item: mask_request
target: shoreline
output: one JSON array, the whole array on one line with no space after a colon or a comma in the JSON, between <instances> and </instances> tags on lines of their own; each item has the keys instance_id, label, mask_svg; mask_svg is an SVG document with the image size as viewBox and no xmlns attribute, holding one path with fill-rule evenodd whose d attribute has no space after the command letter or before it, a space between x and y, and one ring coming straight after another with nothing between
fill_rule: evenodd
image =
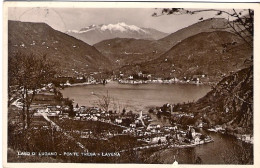
<instances>
[{"instance_id":1,"label":"shoreline","mask_svg":"<svg viewBox=\"0 0 260 168\"><path fill-rule=\"evenodd\" d=\"M78 86L91 85L99 85L103 83L93 83L85 82L83 83L78 83L70 84L69 87Z\"/></svg>"},{"instance_id":2,"label":"shoreline","mask_svg":"<svg viewBox=\"0 0 260 168\"><path fill-rule=\"evenodd\" d=\"M117 82L120 84L130 84L134 85L143 84L182 84L199 85L215 85L218 83L216 82L204 82L206 83L198 82L200 83L192 81L175 80L118 80Z\"/></svg>"},{"instance_id":3,"label":"shoreline","mask_svg":"<svg viewBox=\"0 0 260 168\"><path fill-rule=\"evenodd\" d=\"M253 135L247 134L238 134L230 132L226 132L226 129L224 133L222 129L222 131L213 130L215 131L207 129L206 129L207 131L212 132L219 134L232 136L238 140L246 143L254 145L253 140ZM249 140L245 138L249 136L250 138Z\"/></svg>"},{"instance_id":4,"label":"shoreline","mask_svg":"<svg viewBox=\"0 0 260 168\"><path fill-rule=\"evenodd\" d=\"M182 82L139 82L135 83L131 82L127 82L113 81L114 82L108 81L107 84L112 83L115 82L119 84L126 85L137 85L154 84L171 85L177 84L178 86L178 84L185 85L189 85L206 86L213 86L217 84L215 82L205 83L198 83ZM68 84L64 86L64 88L69 87L79 86L96 85L106 85L106 84L100 83L94 83L84 82L82 83L78 83Z\"/></svg>"},{"instance_id":5,"label":"shoreline","mask_svg":"<svg viewBox=\"0 0 260 168\"><path fill-rule=\"evenodd\" d=\"M210 143L215 141L212 139L209 140L202 143L196 144L197 143L189 144L184 144L180 145L174 144L165 144L167 143L159 144L154 144L143 146L133 148L133 150L143 150L152 148L161 147L166 147L162 149L178 148L185 148L194 147L205 144ZM119 151L122 152L126 152L129 150L121 150L123 151Z\"/></svg>"}]
</instances>

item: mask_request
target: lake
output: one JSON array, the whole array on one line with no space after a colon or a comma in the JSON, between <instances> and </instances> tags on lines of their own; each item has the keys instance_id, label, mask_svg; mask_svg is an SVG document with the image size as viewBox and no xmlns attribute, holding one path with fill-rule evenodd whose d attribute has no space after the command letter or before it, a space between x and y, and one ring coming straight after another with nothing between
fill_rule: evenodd
<instances>
[{"instance_id":1,"label":"lake","mask_svg":"<svg viewBox=\"0 0 260 168\"><path fill-rule=\"evenodd\" d=\"M98 100L98 95L106 95L107 93L113 99L110 108L113 109L113 106L117 106L117 110L125 108L127 111L130 110L137 112L141 110L146 111L150 108L148 107L161 106L167 103L181 103L190 101L195 101L204 96L208 92L210 91L211 87L207 85L199 85L177 84L142 84L138 85L128 84L119 84L116 82L111 82L105 85L89 85L68 87L61 91L63 93L64 97L68 97L75 100L73 101L80 105L93 106Z\"/></svg>"},{"instance_id":2,"label":"lake","mask_svg":"<svg viewBox=\"0 0 260 168\"><path fill-rule=\"evenodd\" d=\"M129 84L119 84L116 82L110 82L105 85L87 85L68 87L61 91L64 97L68 97L74 100L74 104L89 106L95 106L98 101L100 96L108 94L112 98L109 108L114 111L114 110L122 112L123 108L125 108L127 112L131 110L136 113L140 113L142 110L144 114L147 113L150 107L161 106L167 103L177 103L190 102L195 101L204 96L211 90L211 87L207 85L176 84L141 84L137 85ZM163 119L159 119L154 115L152 114L153 124L168 125L168 121Z\"/></svg>"}]
</instances>

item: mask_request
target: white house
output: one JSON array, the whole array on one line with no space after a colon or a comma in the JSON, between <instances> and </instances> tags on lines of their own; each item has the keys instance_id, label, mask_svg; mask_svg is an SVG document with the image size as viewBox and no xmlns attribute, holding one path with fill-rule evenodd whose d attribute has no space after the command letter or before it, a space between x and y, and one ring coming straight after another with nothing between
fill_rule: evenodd
<instances>
[{"instance_id":1,"label":"white house","mask_svg":"<svg viewBox=\"0 0 260 168\"><path fill-rule=\"evenodd\" d=\"M167 142L166 141L166 137L164 136L159 136L151 138L151 142L149 143L158 143L160 139L161 143Z\"/></svg>"},{"instance_id":2,"label":"white house","mask_svg":"<svg viewBox=\"0 0 260 168\"><path fill-rule=\"evenodd\" d=\"M118 124L122 123L122 119L121 118L117 118L116 117L115 122Z\"/></svg>"},{"instance_id":3,"label":"white house","mask_svg":"<svg viewBox=\"0 0 260 168\"><path fill-rule=\"evenodd\" d=\"M194 138L194 143L196 144L200 144L201 138L200 140L200 136L196 135Z\"/></svg>"},{"instance_id":4,"label":"white house","mask_svg":"<svg viewBox=\"0 0 260 168\"><path fill-rule=\"evenodd\" d=\"M151 135L151 132L145 132L144 135L146 136L147 135Z\"/></svg>"},{"instance_id":5,"label":"white house","mask_svg":"<svg viewBox=\"0 0 260 168\"><path fill-rule=\"evenodd\" d=\"M155 129L156 127L156 125L154 124L150 124L147 126L147 130Z\"/></svg>"},{"instance_id":6,"label":"white house","mask_svg":"<svg viewBox=\"0 0 260 168\"><path fill-rule=\"evenodd\" d=\"M136 124L132 123L134 124L130 124L130 127L135 128L136 128Z\"/></svg>"},{"instance_id":7,"label":"white house","mask_svg":"<svg viewBox=\"0 0 260 168\"><path fill-rule=\"evenodd\" d=\"M97 116L91 116L91 118L93 121L97 121L98 120Z\"/></svg>"},{"instance_id":8,"label":"white house","mask_svg":"<svg viewBox=\"0 0 260 168\"><path fill-rule=\"evenodd\" d=\"M37 109L37 112L40 113L49 113L50 111L50 109L48 108L41 108Z\"/></svg>"},{"instance_id":9,"label":"white house","mask_svg":"<svg viewBox=\"0 0 260 168\"><path fill-rule=\"evenodd\" d=\"M157 129L161 128L160 127L159 123L158 125L154 124L149 124L147 128L147 130Z\"/></svg>"}]
</instances>

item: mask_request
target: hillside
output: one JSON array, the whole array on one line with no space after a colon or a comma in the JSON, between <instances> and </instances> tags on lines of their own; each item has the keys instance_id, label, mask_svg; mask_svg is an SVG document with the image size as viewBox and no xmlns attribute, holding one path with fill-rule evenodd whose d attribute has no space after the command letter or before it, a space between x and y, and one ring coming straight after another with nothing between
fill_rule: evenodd
<instances>
[{"instance_id":1,"label":"hillside","mask_svg":"<svg viewBox=\"0 0 260 168\"><path fill-rule=\"evenodd\" d=\"M253 66L243 69L225 78L210 92L203 98L198 101L197 105L198 111L202 112L208 111L208 116L216 123L223 122L221 123L226 123L226 121L229 121L228 125L230 125L239 132L239 129L242 128L240 131L253 134L253 126ZM201 107L206 104L211 107L200 109L198 107ZM219 117L214 116L214 112L217 116Z\"/></svg>"},{"instance_id":2,"label":"hillside","mask_svg":"<svg viewBox=\"0 0 260 168\"><path fill-rule=\"evenodd\" d=\"M158 58L161 55L172 48L175 45L181 42L185 39L200 33L203 32L210 32L218 30L228 30L225 28L228 20L224 19L214 18L205 20L204 20L182 29L167 36L161 39L157 40L142 40L122 38L118 38L106 40L99 42L94 45L99 51L113 62L118 66L124 66L136 64Z\"/></svg>"},{"instance_id":3,"label":"hillside","mask_svg":"<svg viewBox=\"0 0 260 168\"><path fill-rule=\"evenodd\" d=\"M225 128L231 133L246 134L253 134L253 66L243 69L224 78L205 96L187 108L188 112L193 112L197 114L195 118L199 120L202 116L203 121L213 126L217 125L221 125ZM188 104L184 105L188 107Z\"/></svg>"},{"instance_id":4,"label":"hillside","mask_svg":"<svg viewBox=\"0 0 260 168\"><path fill-rule=\"evenodd\" d=\"M8 51L9 57L18 52L22 52L28 54L42 55L47 54L47 59L57 62L59 65L62 75L77 76L85 75L91 72L95 72L107 70L110 66L110 61L105 57L95 48L75 38L61 32L57 31L53 29L45 23L35 23L15 21L8 21Z\"/></svg>"},{"instance_id":5,"label":"hillside","mask_svg":"<svg viewBox=\"0 0 260 168\"><path fill-rule=\"evenodd\" d=\"M226 19L222 18L210 18L205 20L204 20L179 30L159 40L159 42L167 43L170 45L168 46L173 46L185 39L187 38L203 32L223 31L227 31L229 30L227 24L228 21Z\"/></svg>"},{"instance_id":6,"label":"hillside","mask_svg":"<svg viewBox=\"0 0 260 168\"><path fill-rule=\"evenodd\" d=\"M92 25L83 28L78 31L76 30L68 30L66 33L87 43L91 45L92 45L101 41L109 39L118 38L127 38L142 39L146 39L157 40L164 37L168 35L169 34L150 28L143 28L133 25L129 25L125 23L121 23L113 24L109 24L105 25L105 24L96 25Z\"/></svg>"},{"instance_id":7,"label":"hillside","mask_svg":"<svg viewBox=\"0 0 260 168\"><path fill-rule=\"evenodd\" d=\"M194 75L199 76L204 76L205 80L213 82L219 81L221 79L232 71L236 71L244 67L243 63L246 59L251 57L252 53L252 49L248 48L242 41L239 37L231 33L222 31L217 31L213 32L206 32L195 35L184 40L173 47L168 51L157 59L133 66L123 66L120 70L127 74L136 73L135 71L141 71L146 73L151 74L156 77L171 78L176 77L180 79L185 80L192 79Z\"/></svg>"},{"instance_id":8,"label":"hillside","mask_svg":"<svg viewBox=\"0 0 260 168\"><path fill-rule=\"evenodd\" d=\"M161 54L167 50L163 44L155 40L134 39L132 38L117 38L113 39L105 40L94 45L101 53L109 59L117 66L119 66L130 65L147 61L154 59L161 55Z\"/></svg>"}]
</instances>

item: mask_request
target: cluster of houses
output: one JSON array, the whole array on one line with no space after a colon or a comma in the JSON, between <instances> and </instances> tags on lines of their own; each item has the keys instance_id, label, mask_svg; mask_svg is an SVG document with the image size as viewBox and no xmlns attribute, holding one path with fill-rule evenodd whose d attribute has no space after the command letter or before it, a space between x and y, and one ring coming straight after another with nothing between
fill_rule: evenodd
<instances>
[{"instance_id":1,"label":"cluster of houses","mask_svg":"<svg viewBox=\"0 0 260 168\"><path fill-rule=\"evenodd\" d=\"M166 126L160 127L160 125L158 125L150 124L148 127L144 128L143 127L135 129L128 128L128 129L123 130L123 133L129 134L134 136L138 138L136 140L145 142L149 144L158 144L162 143L179 144L177 145L184 144L201 144L212 141L210 140L212 139L208 136L203 135L194 131L196 130L192 128L190 126L188 130L181 130L183 129L176 127L178 126Z\"/></svg>"},{"instance_id":2,"label":"cluster of houses","mask_svg":"<svg viewBox=\"0 0 260 168\"><path fill-rule=\"evenodd\" d=\"M238 135L237 139L244 141L244 142L253 144L254 140L253 136L250 134L244 134L239 137Z\"/></svg>"},{"instance_id":3,"label":"cluster of houses","mask_svg":"<svg viewBox=\"0 0 260 168\"><path fill-rule=\"evenodd\" d=\"M122 126L127 127L135 128L143 124L141 122L138 118L138 115L133 113L132 111L126 112L124 114L122 113L118 113L115 111L110 111L106 112L97 107L90 107L82 106L80 107L76 107L73 109L76 114L76 115L74 118L74 120L86 120L99 121L114 124ZM143 115L143 120L147 123L151 121L151 117L148 115Z\"/></svg>"},{"instance_id":4,"label":"cluster of houses","mask_svg":"<svg viewBox=\"0 0 260 168\"><path fill-rule=\"evenodd\" d=\"M66 106L62 107L58 105L56 106L50 106L42 107L37 109L37 113L34 113L34 116L40 115L40 113L46 113L48 117L49 116L58 117L58 116L61 117L67 117L68 119L69 115L69 112L68 114L69 108L70 107Z\"/></svg>"},{"instance_id":5,"label":"cluster of houses","mask_svg":"<svg viewBox=\"0 0 260 168\"><path fill-rule=\"evenodd\" d=\"M165 79L156 77L153 77L152 74L145 74L141 72L139 72L135 75L131 75L127 76L121 72L120 71L118 82L122 84L141 84L154 83L165 84L182 83L197 84L201 84L205 82L207 82L207 78L206 75L194 75L191 77L183 77L183 79L179 79L175 77L169 79Z\"/></svg>"},{"instance_id":6,"label":"cluster of houses","mask_svg":"<svg viewBox=\"0 0 260 168\"><path fill-rule=\"evenodd\" d=\"M118 75L111 76L111 79L116 80L121 84L145 84L150 83L167 84L180 83L199 84L207 83L208 79L206 75L202 74L203 75L193 75L192 77L188 77L184 76L183 78L179 78L179 79L175 77L167 79L162 78L153 76L152 74L146 74L141 72L141 71L133 75L127 75L120 71ZM102 84L104 79L102 80L98 80L98 79L94 77L100 75L101 72L93 72L89 74L91 75L86 75L87 77L82 76L78 76L74 79L73 77L73 80L75 82L71 82L72 78L72 77L59 77L59 79L67 79L60 84L61 88L62 87L70 86L75 83L95 84Z\"/></svg>"},{"instance_id":7,"label":"cluster of houses","mask_svg":"<svg viewBox=\"0 0 260 168\"><path fill-rule=\"evenodd\" d=\"M72 86L80 84L99 84L104 82L102 80L98 80L93 76L89 75L91 76L84 77L86 76L78 76L74 78L70 77L62 77L65 78L65 81L61 82L60 85L62 87ZM62 78L61 76L60 78Z\"/></svg>"},{"instance_id":8,"label":"cluster of houses","mask_svg":"<svg viewBox=\"0 0 260 168\"><path fill-rule=\"evenodd\" d=\"M236 138L244 142L253 144L253 135L249 134L238 134L232 133L232 135L236 136ZM207 130L211 132L216 132L224 134L226 133L226 130L224 126L222 125L216 125L208 129Z\"/></svg>"},{"instance_id":9,"label":"cluster of houses","mask_svg":"<svg viewBox=\"0 0 260 168\"><path fill-rule=\"evenodd\" d=\"M225 128L222 127L224 126L218 125L217 125L213 127L208 129L208 131L213 132L217 132L224 133L225 132Z\"/></svg>"},{"instance_id":10,"label":"cluster of houses","mask_svg":"<svg viewBox=\"0 0 260 168\"><path fill-rule=\"evenodd\" d=\"M122 135L129 135L137 138L137 140L150 144L169 143L178 143L176 144L187 143L200 144L204 142L205 138L201 139L202 135L195 132L194 128L189 128L189 130L183 130L175 126L162 126L158 124L152 124L151 121L152 121L150 116L146 114L135 114L131 111L124 114L121 114L110 111L111 112L105 112L96 107L89 107L83 106L79 107L75 107L74 110L76 112L76 116L72 119L81 121L87 120L104 122L124 128L119 132L111 131L103 132L97 137L107 139L113 136ZM82 138L87 138L91 137L94 138L92 130L82 130L80 133Z\"/></svg>"}]
</instances>

